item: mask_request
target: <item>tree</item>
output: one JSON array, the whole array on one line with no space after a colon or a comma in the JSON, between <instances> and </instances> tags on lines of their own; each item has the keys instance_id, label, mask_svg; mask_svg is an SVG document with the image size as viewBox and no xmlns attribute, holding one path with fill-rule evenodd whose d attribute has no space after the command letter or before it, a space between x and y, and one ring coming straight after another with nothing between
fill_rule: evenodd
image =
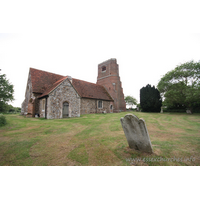
<instances>
[{"instance_id":1,"label":"tree","mask_svg":"<svg viewBox=\"0 0 200 200\"><path fill-rule=\"evenodd\" d=\"M185 107L191 111L192 114L192 111L195 107L200 105L200 61L195 63L194 61L190 61L183 64L178 65L174 70L170 71L163 76L159 82L157 86L161 94L165 99L165 103L168 107L172 107L175 105L180 105L181 107Z\"/></svg>"},{"instance_id":2,"label":"tree","mask_svg":"<svg viewBox=\"0 0 200 200\"><path fill-rule=\"evenodd\" d=\"M0 75L0 112L4 112L7 105L7 102L14 100L14 95L13 97L14 91L14 86L11 84L9 82L6 78L6 76L7 75L4 74Z\"/></svg>"},{"instance_id":3,"label":"tree","mask_svg":"<svg viewBox=\"0 0 200 200\"><path fill-rule=\"evenodd\" d=\"M133 105L137 105L137 101L134 97L130 96L126 96L125 99L126 105L131 106L131 109Z\"/></svg>"},{"instance_id":4,"label":"tree","mask_svg":"<svg viewBox=\"0 0 200 200\"><path fill-rule=\"evenodd\" d=\"M160 94L160 92L153 86L152 88L149 84L142 88L140 90L140 105L143 112L160 112L162 104L162 100Z\"/></svg>"}]
</instances>

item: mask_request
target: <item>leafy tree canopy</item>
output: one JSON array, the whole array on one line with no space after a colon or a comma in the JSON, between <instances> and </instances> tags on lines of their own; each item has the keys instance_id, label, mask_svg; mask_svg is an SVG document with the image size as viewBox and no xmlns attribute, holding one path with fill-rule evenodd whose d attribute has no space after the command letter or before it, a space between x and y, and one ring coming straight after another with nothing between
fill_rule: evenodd
<instances>
[{"instance_id":1,"label":"leafy tree canopy","mask_svg":"<svg viewBox=\"0 0 200 200\"><path fill-rule=\"evenodd\" d=\"M140 89L140 105L143 112L160 112L162 104L162 100L160 94L160 92L155 87L148 84L147 86Z\"/></svg>"},{"instance_id":2,"label":"leafy tree canopy","mask_svg":"<svg viewBox=\"0 0 200 200\"><path fill-rule=\"evenodd\" d=\"M190 61L180 65L175 68L174 70L170 71L163 76L159 82L157 86L161 94L165 99L165 104L168 106L172 106L178 104L179 104L186 107L192 111L193 108L200 103L200 61L195 63L194 61Z\"/></svg>"},{"instance_id":3,"label":"leafy tree canopy","mask_svg":"<svg viewBox=\"0 0 200 200\"><path fill-rule=\"evenodd\" d=\"M14 86L11 84L9 82L6 78L6 76L7 75L4 74L0 75L0 112L4 111L5 108L7 104L7 102L14 100Z\"/></svg>"},{"instance_id":4,"label":"leafy tree canopy","mask_svg":"<svg viewBox=\"0 0 200 200\"><path fill-rule=\"evenodd\" d=\"M126 105L133 107L131 106L136 105L137 105L137 101L136 98L135 98L131 96L126 96L125 99Z\"/></svg>"}]
</instances>

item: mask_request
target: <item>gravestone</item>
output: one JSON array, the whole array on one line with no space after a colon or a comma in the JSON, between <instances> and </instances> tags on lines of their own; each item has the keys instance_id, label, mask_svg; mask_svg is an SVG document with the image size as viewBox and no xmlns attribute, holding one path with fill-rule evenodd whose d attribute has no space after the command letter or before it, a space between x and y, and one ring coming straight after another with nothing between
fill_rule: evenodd
<instances>
[{"instance_id":1,"label":"gravestone","mask_svg":"<svg viewBox=\"0 0 200 200\"><path fill-rule=\"evenodd\" d=\"M125 117L120 119L126 138L130 148L144 152L151 153L153 153L152 147L148 132L146 126L145 121L142 119L140 119L136 116L132 114L127 114Z\"/></svg>"}]
</instances>

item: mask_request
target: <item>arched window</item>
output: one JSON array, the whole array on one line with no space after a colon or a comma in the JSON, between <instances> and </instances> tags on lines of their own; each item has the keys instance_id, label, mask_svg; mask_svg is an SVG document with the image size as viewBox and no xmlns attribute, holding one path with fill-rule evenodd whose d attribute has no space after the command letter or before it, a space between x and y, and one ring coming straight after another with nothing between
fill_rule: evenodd
<instances>
[{"instance_id":1,"label":"arched window","mask_svg":"<svg viewBox=\"0 0 200 200\"><path fill-rule=\"evenodd\" d=\"M113 109L113 105L110 105L110 109L112 110Z\"/></svg>"}]
</instances>

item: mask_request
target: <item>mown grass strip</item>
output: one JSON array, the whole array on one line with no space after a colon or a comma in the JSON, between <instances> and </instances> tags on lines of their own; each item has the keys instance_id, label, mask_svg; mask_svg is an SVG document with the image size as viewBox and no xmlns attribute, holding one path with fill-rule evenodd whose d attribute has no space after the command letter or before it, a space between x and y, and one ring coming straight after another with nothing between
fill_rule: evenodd
<instances>
[{"instance_id":1,"label":"mown grass strip","mask_svg":"<svg viewBox=\"0 0 200 200\"><path fill-rule=\"evenodd\" d=\"M0 128L0 165L89 165L161 165L200 165L199 152L200 154L200 114L191 115L172 113L142 113L130 112L145 120L153 147L154 154L149 155L129 148L123 131L120 122L120 118L125 116L128 112L123 113L103 114L97 114L83 115L79 118L72 118L52 120L47 120L39 118L27 118L17 115L6 115L8 123L6 126ZM173 158L174 156L178 158L192 157L197 158L189 161L172 161L152 162L148 160L137 162L129 162L128 159L143 158L155 158L159 157L166 158Z\"/></svg>"}]
</instances>

